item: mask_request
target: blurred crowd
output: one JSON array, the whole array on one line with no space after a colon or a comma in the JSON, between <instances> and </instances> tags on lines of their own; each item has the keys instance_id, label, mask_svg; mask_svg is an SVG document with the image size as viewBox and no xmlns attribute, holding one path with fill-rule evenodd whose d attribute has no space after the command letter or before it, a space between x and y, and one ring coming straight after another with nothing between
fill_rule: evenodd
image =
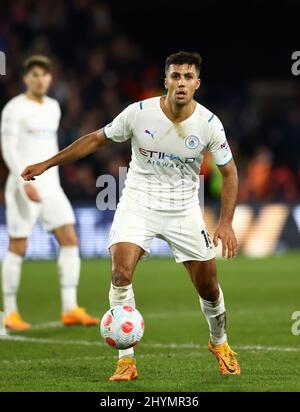
<instances>
[{"instance_id":1,"label":"blurred crowd","mask_svg":"<svg viewBox=\"0 0 300 412\"><path fill-rule=\"evenodd\" d=\"M9 99L23 91L20 74L23 60L31 54L45 54L53 59L54 80L50 95L59 101L63 112L59 134L60 148L72 143L77 137L97 129L108 123L129 103L157 95L162 94L164 57L150 58L138 39L127 37L126 28L116 24L108 2L92 0L76 0L68 2L53 0L34 1L18 0L11 2L0 0L0 7L4 12L0 17L0 50L5 51L7 58L7 74L0 77L0 110ZM239 169L240 183L239 202L287 201L299 201L300 173L299 153L300 149L300 88L284 79L272 82L263 79L252 81L246 84L204 84L196 98L220 117L223 123ZM108 146L85 159L62 168L61 175L63 186L68 196L76 202L94 201L99 190L96 186L96 179L100 174L107 173L118 177L119 167L128 165L130 158L130 143ZM202 169L206 182L205 189L206 195L213 199L220 195L220 174L207 154ZM0 205L4 202L3 193L7 170L2 160L0 160Z\"/></svg>"}]
</instances>

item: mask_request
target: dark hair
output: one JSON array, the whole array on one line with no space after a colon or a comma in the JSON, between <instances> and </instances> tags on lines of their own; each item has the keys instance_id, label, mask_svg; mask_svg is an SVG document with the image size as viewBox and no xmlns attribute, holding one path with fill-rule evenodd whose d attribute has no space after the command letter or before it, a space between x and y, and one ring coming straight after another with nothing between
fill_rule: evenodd
<instances>
[{"instance_id":1,"label":"dark hair","mask_svg":"<svg viewBox=\"0 0 300 412\"><path fill-rule=\"evenodd\" d=\"M31 56L25 60L23 67L24 67L24 74L27 74L33 67L37 66L43 68L45 71L50 72L51 70L51 66L52 64L51 59L43 55L33 55Z\"/></svg>"},{"instance_id":2,"label":"dark hair","mask_svg":"<svg viewBox=\"0 0 300 412\"><path fill-rule=\"evenodd\" d=\"M202 57L197 53L195 52L179 51L168 56L165 63L165 72L166 74L171 64L180 65L186 64L195 66L199 76L200 74L202 61Z\"/></svg>"}]
</instances>

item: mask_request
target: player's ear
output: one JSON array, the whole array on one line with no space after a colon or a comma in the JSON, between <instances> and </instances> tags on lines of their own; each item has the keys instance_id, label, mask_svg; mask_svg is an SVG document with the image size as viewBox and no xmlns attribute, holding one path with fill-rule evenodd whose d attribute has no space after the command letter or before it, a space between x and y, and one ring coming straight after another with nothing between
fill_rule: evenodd
<instances>
[{"instance_id":1,"label":"player's ear","mask_svg":"<svg viewBox=\"0 0 300 412\"><path fill-rule=\"evenodd\" d=\"M197 79L197 83L196 90L198 90L200 88L201 84L201 79L199 78Z\"/></svg>"},{"instance_id":2,"label":"player's ear","mask_svg":"<svg viewBox=\"0 0 300 412\"><path fill-rule=\"evenodd\" d=\"M168 89L167 84L167 78L165 78L164 81L164 86L166 90Z\"/></svg>"},{"instance_id":3,"label":"player's ear","mask_svg":"<svg viewBox=\"0 0 300 412\"><path fill-rule=\"evenodd\" d=\"M27 74L23 75L22 79L24 84L27 86L27 75L25 75Z\"/></svg>"}]
</instances>

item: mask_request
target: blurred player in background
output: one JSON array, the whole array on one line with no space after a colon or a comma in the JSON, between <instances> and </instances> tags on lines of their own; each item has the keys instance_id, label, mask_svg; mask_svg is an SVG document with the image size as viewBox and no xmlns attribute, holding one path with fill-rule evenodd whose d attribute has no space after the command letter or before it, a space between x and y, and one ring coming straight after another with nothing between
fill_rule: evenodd
<instances>
[{"instance_id":1,"label":"blurred player in background","mask_svg":"<svg viewBox=\"0 0 300 412\"><path fill-rule=\"evenodd\" d=\"M209 149L221 171L223 181L220 220L213 239L215 247L222 240L222 256L232 258L237 254L237 243L232 225L237 194L238 180L236 167L220 120L211 112L192 98L200 85L201 58L197 53L179 52L168 57L165 66L165 80L166 96L156 97L132 104L116 117L112 123L97 131L82 137L50 159L27 167L22 174L23 178L28 181L41 174L49 168L79 159L95 151L100 147L111 142L121 142L131 139L132 147L132 157L125 186L112 224L109 245L112 262L112 282L109 295L111 308L117 305L135 306L132 284L133 273L140 258L148 253L152 239L158 237L167 241L172 249L177 262L183 262L199 295L201 308L207 320L210 332L209 350L216 356L221 374L240 374L240 368L234 352L227 343L225 305L222 291L218 283L214 249L201 214L198 197L199 173L205 150ZM109 380L130 380L137 377L137 371L133 348L125 350L120 350L117 370Z\"/></svg>"},{"instance_id":2,"label":"blurred player in background","mask_svg":"<svg viewBox=\"0 0 300 412\"><path fill-rule=\"evenodd\" d=\"M26 87L26 91L10 100L3 109L1 123L1 143L3 157L9 170L5 191L6 216L9 238L9 248L2 265L2 284L5 320L5 327L16 330L25 330L30 328L30 324L23 320L18 310L16 297L19 287L22 263L25 255L27 239L37 221L40 219L45 229L54 233L60 245L58 264L60 278L62 305L62 314L61 319L64 325L96 325L100 321L87 314L85 310L77 305L77 289L80 273L80 261L77 236L75 230L75 217L71 206L60 184L58 168L54 168L37 182L25 183L20 177L20 173L28 162L34 162L43 157L51 156L58 152L57 133L61 115L59 103L46 95L52 80L51 71L51 60L44 56L34 55L27 59L24 65L24 75L23 80Z\"/></svg>"}]
</instances>

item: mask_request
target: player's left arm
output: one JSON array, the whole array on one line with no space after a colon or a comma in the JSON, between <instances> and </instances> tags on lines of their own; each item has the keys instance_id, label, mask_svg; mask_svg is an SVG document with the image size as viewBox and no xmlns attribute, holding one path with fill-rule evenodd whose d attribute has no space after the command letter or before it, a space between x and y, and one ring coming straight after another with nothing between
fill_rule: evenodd
<instances>
[{"instance_id":1,"label":"player's left arm","mask_svg":"<svg viewBox=\"0 0 300 412\"><path fill-rule=\"evenodd\" d=\"M233 258L237 255L238 247L236 237L232 225L238 190L238 175L236 166L233 157L225 166L219 166L219 169L222 175L221 209L219 223L214 234L213 241L216 247L220 238L222 244L222 257Z\"/></svg>"}]
</instances>

